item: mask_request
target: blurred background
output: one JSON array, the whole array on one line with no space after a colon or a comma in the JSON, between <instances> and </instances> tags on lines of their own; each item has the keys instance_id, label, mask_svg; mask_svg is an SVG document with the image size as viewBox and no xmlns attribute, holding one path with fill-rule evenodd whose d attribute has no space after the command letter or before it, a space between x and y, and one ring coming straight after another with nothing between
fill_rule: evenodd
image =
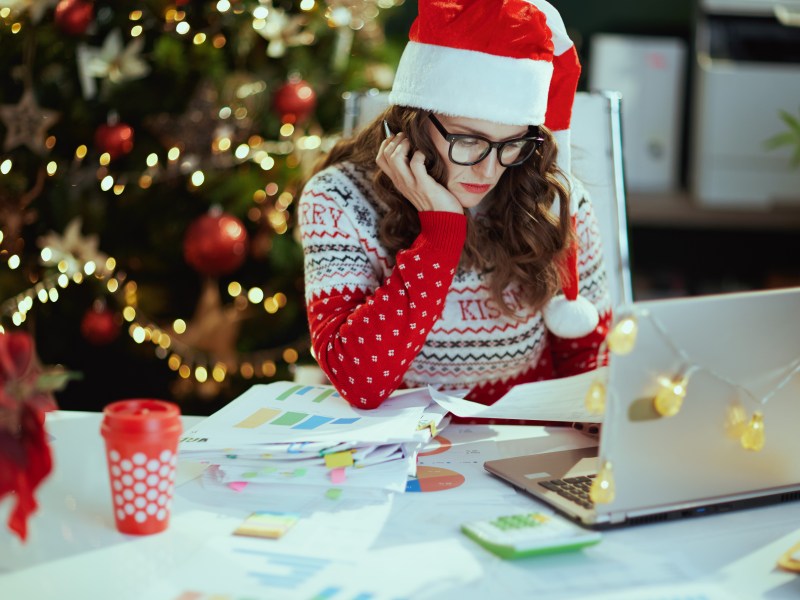
<instances>
[{"instance_id":1,"label":"blurred background","mask_svg":"<svg viewBox=\"0 0 800 600\"><path fill-rule=\"evenodd\" d=\"M410 0L235 0L202 1L0 0L0 316L3 328L23 327L35 333L42 362L61 364L84 375L57 395L61 408L93 410L125 397L159 397L178 401L186 414L210 414L253 384L294 378L299 368L312 364L303 301L302 252L295 234L297 193L307 172L341 134L346 92L389 88L417 6ZM580 89L612 89L622 92L628 223L635 299L800 285L800 1L718 0L658 2L556 0L583 61Z\"/></svg>"}]
</instances>

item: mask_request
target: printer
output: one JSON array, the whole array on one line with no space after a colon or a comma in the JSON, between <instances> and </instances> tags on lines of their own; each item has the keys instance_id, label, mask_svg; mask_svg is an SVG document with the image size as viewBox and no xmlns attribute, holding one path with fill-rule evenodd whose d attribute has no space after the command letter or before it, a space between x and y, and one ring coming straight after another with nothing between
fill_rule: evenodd
<instances>
[{"instance_id":1,"label":"printer","mask_svg":"<svg viewBox=\"0 0 800 600\"><path fill-rule=\"evenodd\" d=\"M800 121L800 0L700 0L695 35L695 55L691 104L689 175L690 190L695 202L706 207L764 209L779 205L800 206L800 165L791 163L797 148L790 146L770 147L769 139L789 130L789 126L780 116L784 111Z\"/></svg>"}]
</instances>

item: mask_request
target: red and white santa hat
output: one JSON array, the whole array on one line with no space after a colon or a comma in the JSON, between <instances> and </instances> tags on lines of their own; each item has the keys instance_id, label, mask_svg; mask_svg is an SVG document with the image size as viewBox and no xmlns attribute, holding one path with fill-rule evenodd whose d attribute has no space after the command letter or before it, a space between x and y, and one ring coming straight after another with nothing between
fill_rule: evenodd
<instances>
[{"instance_id":1,"label":"red and white santa hat","mask_svg":"<svg viewBox=\"0 0 800 600\"><path fill-rule=\"evenodd\" d=\"M560 14L551 4L542 0L418 0L418 16L410 28L409 41L402 55L389 98L390 104L413 107L447 115L472 118L513 125L544 125L552 131L558 145L558 164L566 174L570 174L570 149L569 130L573 104L581 68L575 47L568 35ZM544 311L545 322L552 332L561 337L578 338L593 331L599 319L596 307L578 294L577 248L572 248L568 254L562 277L563 295L552 299ZM574 216L577 209L576 194L572 194L573 202L569 212Z\"/></svg>"}]
</instances>

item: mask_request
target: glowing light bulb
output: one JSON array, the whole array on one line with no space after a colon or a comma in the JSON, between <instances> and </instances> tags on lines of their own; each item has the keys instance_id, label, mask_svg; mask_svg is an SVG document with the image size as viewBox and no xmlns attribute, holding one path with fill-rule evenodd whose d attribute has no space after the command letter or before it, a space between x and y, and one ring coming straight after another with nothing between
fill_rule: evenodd
<instances>
[{"instance_id":1,"label":"glowing light bulb","mask_svg":"<svg viewBox=\"0 0 800 600\"><path fill-rule=\"evenodd\" d=\"M743 407L737 403L728 407L726 411L726 417L724 427L727 436L732 439L740 439L745 430L745 426L747 421L747 416Z\"/></svg>"},{"instance_id":2,"label":"glowing light bulb","mask_svg":"<svg viewBox=\"0 0 800 600\"><path fill-rule=\"evenodd\" d=\"M660 415L668 417L676 415L680 410L687 391L687 382L683 378L672 380L664 378L661 382L661 386L654 400L654 406L656 410Z\"/></svg>"},{"instance_id":3,"label":"glowing light bulb","mask_svg":"<svg viewBox=\"0 0 800 600\"><path fill-rule=\"evenodd\" d=\"M595 477L591 485L589 495L593 503L598 504L607 504L613 502L615 495L615 488L612 465L609 461L605 461L597 475Z\"/></svg>"},{"instance_id":4,"label":"glowing light bulb","mask_svg":"<svg viewBox=\"0 0 800 600\"><path fill-rule=\"evenodd\" d=\"M744 449L755 451L759 451L764 447L765 440L763 416L761 412L755 411L744 431L740 439L741 444Z\"/></svg>"},{"instance_id":5,"label":"glowing light bulb","mask_svg":"<svg viewBox=\"0 0 800 600\"><path fill-rule=\"evenodd\" d=\"M595 414L602 414L605 412L606 398L606 391L604 383L596 380L590 385L585 398L585 406L588 412Z\"/></svg>"},{"instance_id":6,"label":"glowing light bulb","mask_svg":"<svg viewBox=\"0 0 800 600\"><path fill-rule=\"evenodd\" d=\"M611 351L618 355L624 355L629 353L634 349L638 328L638 324L635 316L629 316L620 320L609 333L606 340L608 346Z\"/></svg>"}]
</instances>

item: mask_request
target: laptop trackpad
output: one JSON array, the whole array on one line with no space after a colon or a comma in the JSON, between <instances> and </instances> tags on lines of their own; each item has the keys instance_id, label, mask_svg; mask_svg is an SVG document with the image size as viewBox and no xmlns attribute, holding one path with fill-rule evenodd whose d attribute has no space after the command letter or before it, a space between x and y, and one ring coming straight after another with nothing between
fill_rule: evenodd
<instances>
[{"instance_id":1,"label":"laptop trackpad","mask_svg":"<svg viewBox=\"0 0 800 600\"><path fill-rule=\"evenodd\" d=\"M597 472L597 446L579 449L545 453L484 462L484 466L486 470L500 477L521 483L526 480L531 481L542 479L558 479L593 474Z\"/></svg>"}]
</instances>

